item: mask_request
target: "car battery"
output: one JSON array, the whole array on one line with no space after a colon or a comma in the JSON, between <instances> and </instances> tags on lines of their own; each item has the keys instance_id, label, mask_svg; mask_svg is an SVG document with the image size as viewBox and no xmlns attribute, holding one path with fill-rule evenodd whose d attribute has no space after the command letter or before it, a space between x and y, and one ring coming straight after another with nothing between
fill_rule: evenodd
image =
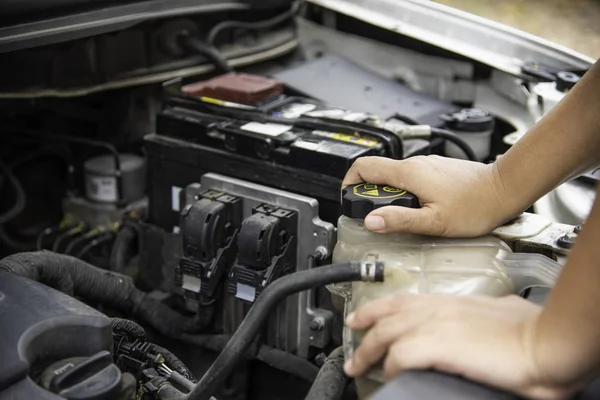
<instances>
[{"instance_id":1,"label":"car battery","mask_svg":"<svg viewBox=\"0 0 600 400\"><path fill-rule=\"evenodd\" d=\"M357 124L368 125L370 116L325 106L309 99L290 98L280 96L255 108L261 112L281 118L280 123L244 118L230 118L185 106L185 102L168 100L157 118L156 133L145 137L145 143L149 172L150 222L169 231L178 229L180 207L179 197L181 190L189 184L198 181L203 173L213 172L313 197L320 201L322 219L334 222L339 217L339 189L344 175L356 159L366 156L391 156L395 158L402 154L402 142L390 131L381 138L362 134L351 128ZM310 117L310 125L299 127L284 122L286 118L293 119L302 116ZM335 117L349 124L347 129L337 130L327 129ZM327 122L321 127L316 119L323 116ZM395 153L389 154L392 147Z\"/></svg>"},{"instance_id":2,"label":"car battery","mask_svg":"<svg viewBox=\"0 0 600 400\"><path fill-rule=\"evenodd\" d=\"M170 90L157 117L156 132L145 138L149 175L149 212L150 222L168 231L178 230L180 206L179 195L184 187L199 180L202 174L213 172L316 198L320 203L321 219L334 223L339 216L339 190L343 177L356 159L366 156L381 156L397 159L415 155L439 153L443 141L403 140L389 126L406 123L394 117L383 120L376 115L335 106L310 97L291 95L285 86L275 79L245 74L228 74L205 81L183 86L179 92Z\"/></svg>"}]
</instances>

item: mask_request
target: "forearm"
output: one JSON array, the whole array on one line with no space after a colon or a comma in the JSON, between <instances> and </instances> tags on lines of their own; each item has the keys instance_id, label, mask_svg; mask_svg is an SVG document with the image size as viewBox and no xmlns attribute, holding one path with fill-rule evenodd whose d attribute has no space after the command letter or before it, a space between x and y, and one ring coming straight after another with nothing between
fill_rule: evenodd
<instances>
[{"instance_id":1,"label":"forearm","mask_svg":"<svg viewBox=\"0 0 600 400\"><path fill-rule=\"evenodd\" d=\"M493 167L495 179L498 183L500 194L510 201L507 212L513 215L521 212L554 188L565 181L587 171L596 165L600 159L600 62L597 62L582 79L557 106L533 127L525 136L504 155L497 160Z\"/></svg>"},{"instance_id":2,"label":"forearm","mask_svg":"<svg viewBox=\"0 0 600 400\"><path fill-rule=\"evenodd\" d=\"M597 193L597 198L590 216L584 227L564 268L536 325L534 335L534 356L539 367L554 379L567 385L586 382L586 378L593 378L600 368L600 250L598 246L600 242L600 193Z\"/></svg>"}]
</instances>

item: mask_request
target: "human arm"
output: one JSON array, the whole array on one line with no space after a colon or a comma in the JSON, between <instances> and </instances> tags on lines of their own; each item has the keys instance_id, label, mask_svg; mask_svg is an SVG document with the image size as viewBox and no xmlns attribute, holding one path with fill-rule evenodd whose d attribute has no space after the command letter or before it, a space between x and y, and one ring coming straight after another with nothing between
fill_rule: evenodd
<instances>
[{"instance_id":1,"label":"human arm","mask_svg":"<svg viewBox=\"0 0 600 400\"><path fill-rule=\"evenodd\" d=\"M486 165L472 162L435 157L416 157L401 161L372 157L357 160L344 179L344 186L365 181L371 183L392 185L409 191L419 197L422 207L419 211L395 207L386 207L374 211L365 222L369 229L380 233L399 232L409 232L447 236L476 236L487 233L526 209L538 199L561 183L598 165L600 150L600 67L598 61L560 103L531 129L523 138L493 164Z\"/></svg>"},{"instance_id":2,"label":"human arm","mask_svg":"<svg viewBox=\"0 0 600 400\"><path fill-rule=\"evenodd\" d=\"M600 369L600 299L600 277L600 185L594 207L543 310L516 296L501 298L471 297L436 295L410 295L381 299L365 305L348 318L347 324L351 329L369 330L346 367L347 373L352 376L359 376L385 355L385 376L392 377L406 370L431 368L458 375L533 399L567 399L599 375Z\"/></svg>"}]
</instances>

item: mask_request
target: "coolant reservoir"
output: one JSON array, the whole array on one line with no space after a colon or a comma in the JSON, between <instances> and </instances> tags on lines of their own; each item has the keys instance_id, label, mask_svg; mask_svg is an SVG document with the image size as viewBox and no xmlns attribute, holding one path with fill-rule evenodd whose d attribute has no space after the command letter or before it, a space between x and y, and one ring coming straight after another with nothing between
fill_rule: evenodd
<instances>
[{"instance_id":1,"label":"coolant reservoir","mask_svg":"<svg viewBox=\"0 0 600 400\"><path fill-rule=\"evenodd\" d=\"M378 234L370 232L364 227L363 220L372 210L383 206L392 205L416 208L420 207L417 198L408 192L387 186L368 184L361 184L343 189L343 215L338 222L338 241L333 254L333 262L362 261L383 262L385 266L385 281L381 283L368 283L360 282L328 286L336 306L343 307L345 316L365 303L374 299L400 294L436 293L462 295L482 295L498 297L521 292L528 287L539 286L551 286L557 275L559 267L552 260L534 254L513 254L508 245L498 238L491 236L469 239L450 239L408 234ZM364 399L379 387L381 380L377 368L364 378L356 380L359 398ZM347 358L351 357L353 351L360 341L361 334L344 329L344 345Z\"/></svg>"}]
</instances>

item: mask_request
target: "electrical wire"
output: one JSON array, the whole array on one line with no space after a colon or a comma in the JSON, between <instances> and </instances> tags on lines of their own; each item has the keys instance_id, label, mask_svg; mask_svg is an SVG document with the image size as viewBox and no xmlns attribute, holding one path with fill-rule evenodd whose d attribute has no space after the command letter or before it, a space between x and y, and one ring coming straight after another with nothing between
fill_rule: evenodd
<instances>
[{"instance_id":1,"label":"electrical wire","mask_svg":"<svg viewBox=\"0 0 600 400\"><path fill-rule=\"evenodd\" d=\"M105 232L104 231L99 229L95 229L91 231L74 240L71 241L66 248L64 252L64 254L69 255L73 252L74 249L83 243L96 237L101 235Z\"/></svg>"},{"instance_id":2,"label":"electrical wire","mask_svg":"<svg viewBox=\"0 0 600 400\"><path fill-rule=\"evenodd\" d=\"M104 235L93 240L79 251L75 257L81 259L90 251L99 246L103 244L112 240L113 240L113 233L109 233Z\"/></svg>"},{"instance_id":3,"label":"electrical wire","mask_svg":"<svg viewBox=\"0 0 600 400\"><path fill-rule=\"evenodd\" d=\"M234 71L232 67L230 67L226 58L211 44L205 43L198 39L188 34L186 34L181 36L179 40L182 46L188 51L200 54L210 60L218 71L222 73L230 73Z\"/></svg>"},{"instance_id":4,"label":"electrical wire","mask_svg":"<svg viewBox=\"0 0 600 400\"><path fill-rule=\"evenodd\" d=\"M57 253L59 252L60 247L64 241L68 239L76 236L82 233L85 228L85 224L78 224L78 225L66 231L58 236L55 241L52 247L52 252Z\"/></svg>"},{"instance_id":5,"label":"electrical wire","mask_svg":"<svg viewBox=\"0 0 600 400\"><path fill-rule=\"evenodd\" d=\"M37 250L40 251L43 249L44 240L46 237L55 233L61 232L64 228L63 227L59 225L59 226L47 228L40 232L37 238L36 245Z\"/></svg>"},{"instance_id":6,"label":"electrical wire","mask_svg":"<svg viewBox=\"0 0 600 400\"><path fill-rule=\"evenodd\" d=\"M26 204L26 197L24 189L20 182L4 162L0 161L0 171L5 177L14 189L16 199L14 204L9 210L4 213L0 215L0 225L3 225L17 217L24 209Z\"/></svg>"},{"instance_id":7,"label":"electrical wire","mask_svg":"<svg viewBox=\"0 0 600 400\"><path fill-rule=\"evenodd\" d=\"M289 19L293 18L297 15L303 0L297 0L290 9L278 15L262 21L251 22L241 21L224 21L214 26L207 35L206 43L213 46L217 38L222 32L228 29L237 28L253 30L258 30L270 28L284 22Z\"/></svg>"},{"instance_id":8,"label":"electrical wire","mask_svg":"<svg viewBox=\"0 0 600 400\"><path fill-rule=\"evenodd\" d=\"M396 119L409 125L419 125L419 123L417 121L410 117L397 113L396 112L392 118Z\"/></svg>"},{"instance_id":9,"label":"electrical wire","mask_svg":"<svg viewBox=\"0 0 600 400\"><path fill-rule=\"evenodd\" d=\"M431 136L436 136L453 143L461 149L461 150L470 161L479 161L479 160L470 145L465 141L453 132L449 130L439 128L431 127ZM412 126L416 126L420 124L413 119L409 117L396 113L393 118L394 118Z\"/></svg>"},{"instance_id":10,"label":"electrical wire","mask_svg":"<svg viewBox=\"0 0 600 400\"><path fill-rule=\"evenodd\" d=\"M437 128L431 128L432 136L436 136L442 138L447 141L454 143L458 147L460 148L467 158L471 161L479 162L479 160L475 153L469 144L457 135L454 133L448 130Z\"/></svg>"}]
</instances>

